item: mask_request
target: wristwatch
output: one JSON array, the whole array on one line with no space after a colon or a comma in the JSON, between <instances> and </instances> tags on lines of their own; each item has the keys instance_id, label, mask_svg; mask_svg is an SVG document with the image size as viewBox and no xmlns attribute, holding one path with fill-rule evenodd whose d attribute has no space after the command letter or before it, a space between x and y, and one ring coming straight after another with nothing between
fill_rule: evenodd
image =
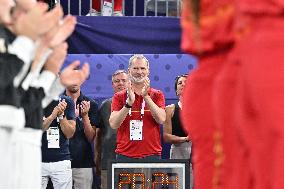
<instances>
[{"instance_id":1,"label":"wristwatch","mask_svg":"<svg viewBox=\"0 0 284 189\"><path fill-rule=\"evenodd\" d=\"M64 119L64 116L63 115L59 115L58 118L60 120Z\"/></svg>"},{"instance_id":2,"label":"wristwatch","mask_svg":"<svg viewBox=\"0 0 284 189\"><path fill-rule=\"evenodd\" d=\"M126 102L125 107L127 108L131 108L133 107Z\"/></svg>"}]
</instances>

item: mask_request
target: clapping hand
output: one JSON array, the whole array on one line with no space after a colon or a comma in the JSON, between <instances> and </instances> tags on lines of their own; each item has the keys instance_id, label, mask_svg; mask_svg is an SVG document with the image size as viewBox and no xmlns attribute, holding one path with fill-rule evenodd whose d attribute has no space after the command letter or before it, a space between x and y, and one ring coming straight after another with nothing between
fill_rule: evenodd
<instances>
[{"instance_id":1,"label":"clapping hand","mask_svg":"<svg viewBox=\"0 0 284 189\"><path fill-rule=\"evenodd\" d=\"M131 81L129 81L129 84L127 89L128 97L127 95L127 100L126 101L128 105L132 106L133 102L134 104L135 98L134 90L133 90Z\"/></svg>"},{"instance_id":2,"label":"clapping hand","mask_svg":"<svg viewBox=\"0 0 284 189\"><path fill-rule=\"evenodd\" d=\"M17 35L22 35L26 36L35 41L38 39L43 35L44 35L58 24L60 20L63 16L63 11L61 7L57 6L52 10L48 12L47 13L48 7L48 5L40 3L35 3L33 7L32 8L31 6L29 10L25 10L28 12L18 15L18 16L14 23L12 27L13 32Z\"/></svg>"},{"instance_id":3,"label":"clapping hand","mask_svg":"<svg viewBox=\"0 0 284 189\"><path fill-rule=\"evenodd\" d=\"M67 50L68 46L65 42L57 46L48 58L44 66L45 69L50 71L56 74L60 71L60 69L64 62L65 58L67 54ZM34 62L33 65L31 66L34 66Z\"/></svg>"},{"instance_id":4,"label":"clapping hand","mask_svg":"<svg viewBox=\"0 0 284 189\"><path fill-rule=\"evenodd\" d=\"M75 28L76 23L76 19L74 16L68 15L58 23L57 26L54 27L45 34L42 38L41 42L50 48L53 49L63 42L71 35Z\"/></svg>"},{"instance_id":5,"label":"clapping hand","mask_svg":"<svg viewBox=\"0 0 284 189\"><path fill-rule=\"evenodd\" d=\"M150 87L150 80L147 76L147 78L145 78L144 83L144 87L142 88L141 95L144 97L148 95L148 91Z\"/></svg>"},{"instance_id":6,"label":"clapping hand","mask_svg":"<svg viewBox=\"0 0 284 189\"><path fill-rule=\"evenodd\" d=\"M82 101L80 107L81 112L81 116L87 115L89 111L90 107L90 101Z\"/></svg>"},{"instance_id":7,"label":"clapping hand","mask_svg":"<svg viewBox=\"0 0 284 189\"><path fill-rule=\"evenodd\" d=\"M65 86L65 87L76 84L81 84L88 78L90 70L89 65L90 64L86 63L82 66L82 68L78 70L74 70L80 65L80 62L78 61L74 61L64 69L63 70L60 75L60 78L61 84Z\"/></svg>"},{"instance_id":8,"label":"clapping hand","mask_svg":"<svg viewBox=\"0 0 284 189\"><path fill-rule=\"evenodd\" d=\"M64 99L63 100L59 102L57 106L54 108L52 113L53 117L63 116L61 115L63 115L65 110L67 106L67 104Z\"/></svg>"}]
</instances>

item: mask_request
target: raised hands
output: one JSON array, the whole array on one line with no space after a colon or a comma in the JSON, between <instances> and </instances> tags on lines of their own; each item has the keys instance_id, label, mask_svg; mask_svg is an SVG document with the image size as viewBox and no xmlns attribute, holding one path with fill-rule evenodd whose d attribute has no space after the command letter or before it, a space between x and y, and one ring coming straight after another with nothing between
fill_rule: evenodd
<instances>
[{"instance_id":1,"label":"raised hands","mask_svg":"<svg viewBox=\"0 0 284 189\"><path fill-rule=\"evenodd\" d=\"M135 98L134 90L133 90L131 81L129 79L129 84L127 90L127 100L126 101L128 105L132 106L133 102L134 104Z\"/></svg>"},{"instance_id":2,"label":"raised hands","mask_svg":"<svg viewBox=\"0 0 284 189\"><path fill-rule=\"evenodd\" d=\"M58 45L51 54L48 58L44 66L45 69L50 71L54 73L54 74L58 74L60 70L62 65L63 65L65 58L67 54L67 47L68 47L67 43L63 43L59 45Z\"/></svg>"},{"instance_id":3,"label":"raised hands","mask_svg":"<svg viewBox=\"0 0 284 189\"><path fill-rule=\"evenodd\" d=\"M56 117L64 115L64 112L67 106L67 104L64 99L63 100L59 102L57 106L54 108L52 113L53 117Z\"/></svg>"},{"instance_id":4,"label":"raised hands","mask_svg":"<svg viewBox=\"0 0 284 189\"><path fill-rule=\"evenodd\" d=\"M17 15L15 17L12 27L12 31L17 35L22 35L26 36L35 41L40 38L40 36L45 34L53 28L57 26L63 15L63 11L61 7L57 6L52 10L48 12L47 13L48 8L48 4L39 3L35 3L33 7L30 8L30 10L23 10Z\"/></svg>"},{"instance_id":5,"label":"raised hands","mask_svg":"<svg viewBox=\"0 0 284 189\"><path fill-rule=\"evenodd\" d=\"M90 101L82 101L80 106L81 112L81 114L82 116L87 115L90 109Z\"/></svg>"},{"instance_id":6,"label":"raised hands","mask_svg":"<svg viewBox=\"0 0 284 189\"><path fill-rule=\"evenodd\" d=\"M31 0L17 0L18 4L16 10L14 14L15 20L14 18L13 24L11 28L13 32L17 35L23 35L28 37L34 40L40 41L40 43L49 48L54 48L63 42L71 35L75 28L76 22L76 17L69 15L62 19L63 15L63 11L61 6L57 5L55 8L48 12L48 5L44 3L38 2Z\"/></svg>"},{"instance_id":7,"label":"raised hands","mask_svg":"<svg viewBox=\"0 0 284 189\"><path fill-rule=\"evenodd\" d=\"M80 64L80 62L78 61L74 61L63 70L60 75L61 84L65 86L65 87L76 84L81 84L88 78L90 70L89 65L88 63L84 63L84 64L80 70L76 69Z\"/></svg>"},{"instance_id":8,"label":"raised hands","mask_svg":"<svg viewBox=\"0 0 284 189\"><path fill-rule=\"evenodd\" d=\"M148 91L150 87L150 80L148 77L144 79L144 87L142 88L141 95L144 97L148 95Z\"/></svg>"},{"instance_id":9,"label":"raised hands","mask_svg":"<svg viewBox=\"0 0 284 189\"><path fill-rule=\"evenodd\" d=\"M75 112L77 118L80 114L83 118L83 116L87 115L90 109L90 101L82 101L81 104L77 104Z\"/></svg>"},{"instance_id":10,"label":"raised hands","mask_svg":"<svg viewBox=\"0 0 284 189\"><path fill-rule=\"evenodd\" d=\"M70 15L67 16L63 18L65 19L60 20L57 25L50 30L46 33L44 34L40 40L40 44L47 47L48 48L53 49L66 40L73 32L75 28L77 22L75 17Z\"/></svg>"}]
</instances>

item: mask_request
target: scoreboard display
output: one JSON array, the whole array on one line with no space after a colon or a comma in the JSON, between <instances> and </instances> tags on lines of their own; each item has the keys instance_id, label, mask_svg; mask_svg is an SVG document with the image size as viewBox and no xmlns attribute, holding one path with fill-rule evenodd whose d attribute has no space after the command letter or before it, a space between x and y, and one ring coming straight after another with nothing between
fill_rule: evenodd
<instances>
[{"instance_id":1,"label":"scoreboard display","mask_svg":"<svg viewBox=\"0 0 284 189\"><path fill-rule=\"evenodd\" d=\"M190 180L189 171L189 160L160 160L158 161L142 161L120 162L116 161L111 163L108 172L108 188L111 189L188 189Z\"/></svg>"}]
</instances>

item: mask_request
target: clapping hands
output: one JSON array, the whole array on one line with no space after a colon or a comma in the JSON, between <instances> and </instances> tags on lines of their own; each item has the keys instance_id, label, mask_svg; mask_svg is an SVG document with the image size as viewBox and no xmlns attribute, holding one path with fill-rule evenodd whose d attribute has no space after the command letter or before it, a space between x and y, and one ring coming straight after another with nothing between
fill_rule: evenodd
<instances>
[{"instance_id":1,"label":"clapping hands","mask_svg":"<svg viewBox=\"0 0 284 189\"><path fill-rule=\"evenodd\" d=\"M52 113L53 117L56 117L64 115L64 112L67 106L67 104L64 99L63 100L59 102L57 106L54 108Z\"/></svg>"},{"instance_id":2,"label":"clapping hands","mask_svg":"<svg viewBox=\"0 0 284 189\"><path fill-rule=\"evenodd\" d=\"M129 81L129 84L127 89L127 93L128 97L127 95L127 101L126 99L127 105L128 103L131 107L132 105L133 104L135 100L135 96L131 81Z\"/></svg>"},{"instance_id":3,"label":"clapping hands","mask_svg":"<svg viewBox=\"0 0 284 189\"><path fill-rule=\"evenodd\" d=\"M148 91L150 87L150 80L148 77L144 79L144 87L142 88L141 95L144 97L148 95Z\"/></svg>"},{"instance_id":4,"label":"clapping hands","mask_svg":"<svg viewBox=\"0 0 284 189\"><path fill-rule=\"evenodd\" d=\"M80 107L81 112L81 116L83 116L87 115L90 109L90 101L82 101L79 107Z\"/></svg>"}]
</instances>

